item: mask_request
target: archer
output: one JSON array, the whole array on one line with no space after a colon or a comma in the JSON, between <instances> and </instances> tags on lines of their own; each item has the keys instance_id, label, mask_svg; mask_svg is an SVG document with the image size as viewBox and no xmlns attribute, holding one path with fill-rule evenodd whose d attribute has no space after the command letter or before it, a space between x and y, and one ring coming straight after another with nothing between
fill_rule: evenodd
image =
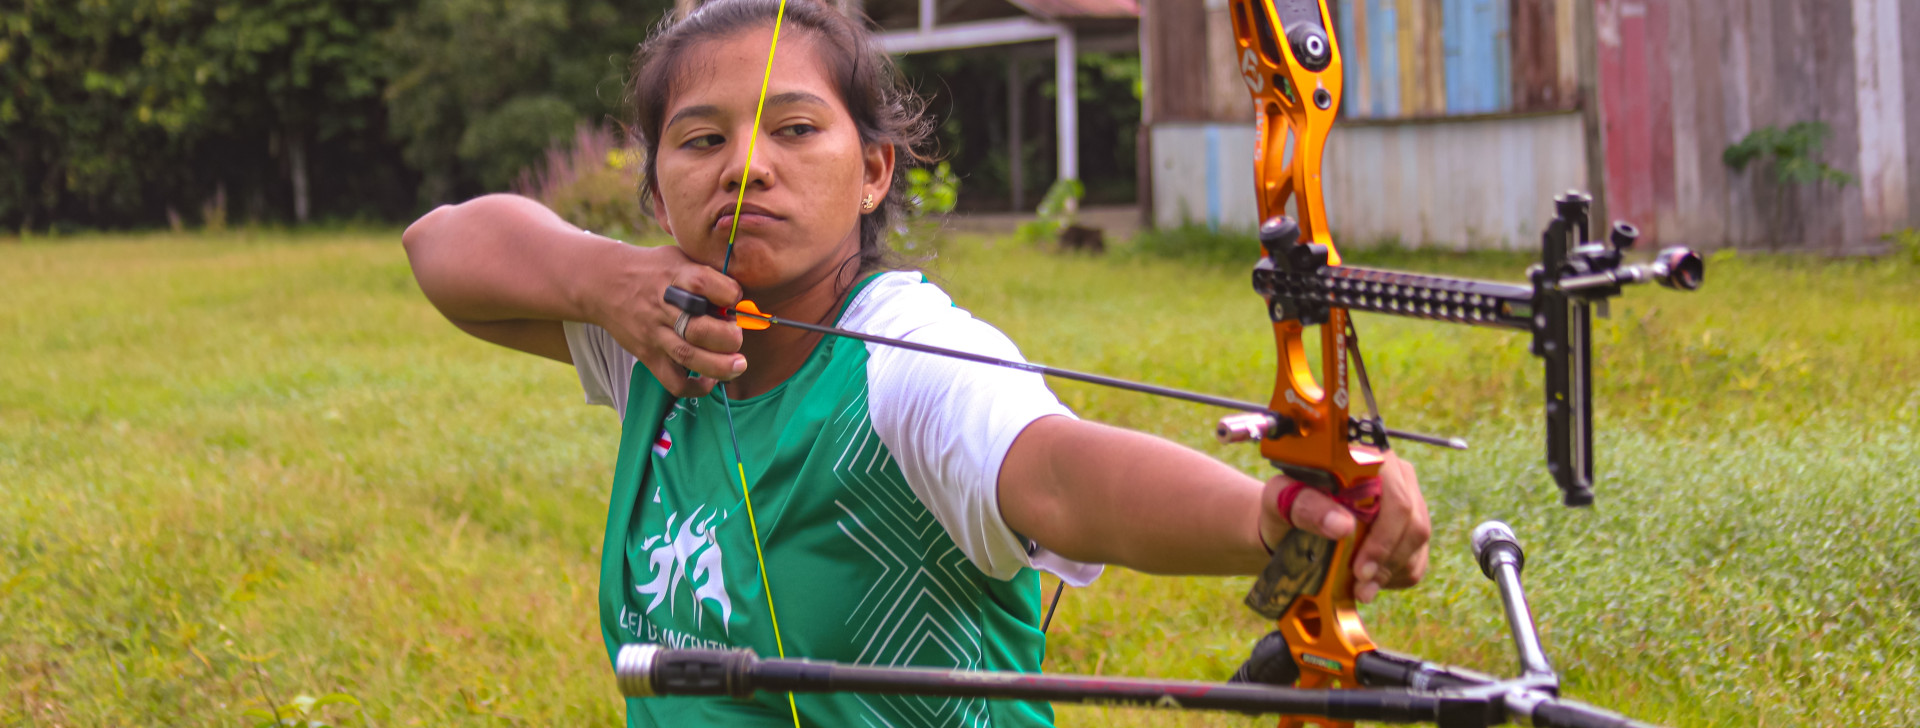
<instances>
[{"instance_id":1,"label":"archer","mask_svg":"<svg viewBox=\"0 0 1920 728\"><path fill-rule=\"evenodd\" d=\"M778 326L754 332L662 303L669 285L729 307L748 297L786 318L1008 358L1020 356L1010 340L889 257L883 239L902 201L899 180L930 128L863 27L814 0L717 0L647 41L635 56L631 111L646 152L644 196L675 245L640 249L580 231L529 199L495 195L432 211L409 228L403 239L424 294L453 324L481 339L575 365L589 402L614 407L624 422L601 566L600 618L610 658L626 643L750 647L762 654L842 661L1039 672L1044 653L1039 570L1085 585L1107 564L1169 574L1254 574L1293 528L1335 540L1355 531L1354 516L1334 499L1280 476L1263 483L1193 450L1152 436L1079 420L1035 376ZM895 724L927 722L913 698L789 694L746 701L688 697L629 700L629 725L848 724L869 713ZM1426 570L1427 513L1411 466L1384 453L1381 509L1352 563L1360 601L1417 582ZM1046 702L954 701L940 720L1048 726Z\"/></svg>"}]
</instances>

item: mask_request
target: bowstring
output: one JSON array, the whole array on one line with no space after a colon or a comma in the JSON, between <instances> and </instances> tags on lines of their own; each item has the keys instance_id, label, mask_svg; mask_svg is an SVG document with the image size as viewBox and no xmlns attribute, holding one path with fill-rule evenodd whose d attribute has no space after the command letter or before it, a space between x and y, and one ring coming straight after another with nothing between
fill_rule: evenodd
<instances>
[{"instance_id":1,"label":"bowstring","mask_svg":"<svg viewBox=\"0 0 1920 728\"><path fill-rule=\"evenodd\" d=\"M779 656L784 660L785 654L760 537L731 408L724 382L716 382L716 389L722 402L739 479L755 548L756 555ZM721 273L725 275L729 270L733 249L760 129L762 115L781 28L783 24L786 0L780 0L765 70L757 101L753 125L749 134L748 152L734 211ZM794 693L787 691L787 697L795 728L801 728Z\"/></svg>"}]
</instances>

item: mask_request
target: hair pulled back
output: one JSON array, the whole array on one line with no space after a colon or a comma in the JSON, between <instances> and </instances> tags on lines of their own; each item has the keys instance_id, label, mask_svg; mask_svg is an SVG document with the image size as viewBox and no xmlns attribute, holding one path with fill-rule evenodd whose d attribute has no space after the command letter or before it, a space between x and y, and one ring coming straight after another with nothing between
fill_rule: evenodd
<instances>
[{"instance_id":1,"label":"hair pulled back","mask_svg":"<svg viewBox=\"0 0 1920 728\"><path fill-rule=\"evenodd\" d=\"M818 0L787 0L780 34L787 36L797 31L811 34L840 99L849 111L863 145L885 144L894 147L896 162L888 195L860 218L858 275L895 265L886 238L892 221L904 213L907 166L928 159L918 151L932 130L924 117L924 103L900 82L894 64L863 25ZM656 164L664 119L678 76L695 45L749 30L773 26L780 14L780 0L712 0L682 20L666 22L635 50L627 93L637 134L645 151L640 192L644 204L660 195Z\"/></svg>"}]
</instances>

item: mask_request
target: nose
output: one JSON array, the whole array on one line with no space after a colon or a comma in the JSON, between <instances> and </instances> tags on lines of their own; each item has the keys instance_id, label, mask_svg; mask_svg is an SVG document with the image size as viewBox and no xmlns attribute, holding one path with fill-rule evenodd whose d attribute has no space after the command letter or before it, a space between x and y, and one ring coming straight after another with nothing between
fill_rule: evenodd
<instances>
[{"instance_id":1,"label":"nose","mask_svg":"<svg viewBox=\"0 0 1920 728\"><path fill-rule=\"evenodd\" d=\"M772 165L768 163L768 147L759 142L767 141L757 128L744 129L736 138L744 139L746 143L733 145L727 167L722 178L725 190L730 193L739 192L743 184L765 189L773 183Z\"/></svg>"}]
</instances>

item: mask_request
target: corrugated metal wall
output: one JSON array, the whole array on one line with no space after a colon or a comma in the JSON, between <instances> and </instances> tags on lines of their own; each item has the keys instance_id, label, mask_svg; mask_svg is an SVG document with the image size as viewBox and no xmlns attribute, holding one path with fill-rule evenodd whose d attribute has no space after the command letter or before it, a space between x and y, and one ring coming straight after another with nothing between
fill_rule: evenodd
<instances>
[{"instance_id":1,"label":"corrugated metal wall","mask_svg":"<svg viewBox=\"0 0 1920 728\"><path fill-rule=\"evenodd\" d=\"M1576 64L1572 61L1572 0L1330 0L1348 79L1342 113L1349 121L1333 130L1325 162L1325 191L1331 225L1343 243L1363 245L1388 240L1411 246L1523 248L1533 246L1557 192L1585 185L1586 163L1580 116L1573 108ZM1154 225L1196 223L1245 229L1256 225L1251 160L1253 133L1245 87L1234 68L1225 2L1207 0L1208 118L1180 119L1170 103L1150 129Z\"/></svg>"},{"instance_id":2,"label":"corrugated metal wall","mask_svg":"<svg viewBox=\"0 0 1920 728\"><path fill-rule=\"evenodd\" d=\"M1710 247L1728 246L1846 253L1880 249L1879 235L1919 224L1920 194L1911 182L1920 171L1920 105L1920 39L1920 21L1920 5L1906 0L1595 0L1602 103L1606 120L1607 193L1612 216L1635 220L1656 240ZM1854 177L1853 184L1781 184L1764 164L1737 173L1723 162L1724 150L1758 128L1785 128L1797 122L1819 122L1831 132L1817 159Z\"/></svg>"},{"instance_id":3,"label":"corrugated metal wall","mask_svg":"<svg viewBox=\"0 0 1920 728\"><path fill-rule=\"evenodd\" d=\"M1390 241L1404 245L1458 249L1526 249L1537 245L1539 231L1552 214L1552 196L1586 180L1582 119L1577 112L1410 123L1358 123L1334 128L1326 150L1323 192L1336 244L1365 246ZM1252 124L1160 123L1152 128L1152 160L1155 185L1154 225L1162 227L1195 224L1246 230L1257 224L1251 155L1256 144Z\"/></svg>"},{"instance_id":4,"label":"corrugated metal wall","mask_svg":"<svg viewBox=\"0 0 1920 728\"><path fill-rule=\"evenodd\" d=\"M1388 119L1573 109L1577 68L1574 50L1573 0L1335 0L1331 4L1348 73L1343 117L1355 119Z\"/></svg>"},{"instance_id":5,"label":"corrugated metal wall","mask_svg":"<svg viewBox=\"0 0 1920 728\"><path fill-rule=\"evenodd\" d=\"M1880 235L1920 224L1920 0L1592 0L1608 214L1640 224L1651 242L1830 252L1883 250ZM1585 186L1587 140L1570 133L1578 123L1577 0L1329 0L1347 69L1342 124L1331 139L1326 166L1332 227L1357 243L1393 236L1408 245L1528 247L1554 192ZM1187 220L1246 227L1234 204L1206 205L1206 195L1238 195L1247 164L1220 160L1209 174L1202 127L1151 133L1154 175L1154 218L1163 224ZM1831 132L1818 159L1854 177L1852 184L1780 185L1763 165L1736 172L1721 159L1727 147L1763 127L1783 128L1800 121L1823 122ZM1229 54L1208 64L1204 116L1178 119L1216 128L1215 139L1251 135L1245 94ZM1222 1L1202 0L1207 11L1204 47L1217 56L1232 45Z\"/></svg>"}]
</instances>

